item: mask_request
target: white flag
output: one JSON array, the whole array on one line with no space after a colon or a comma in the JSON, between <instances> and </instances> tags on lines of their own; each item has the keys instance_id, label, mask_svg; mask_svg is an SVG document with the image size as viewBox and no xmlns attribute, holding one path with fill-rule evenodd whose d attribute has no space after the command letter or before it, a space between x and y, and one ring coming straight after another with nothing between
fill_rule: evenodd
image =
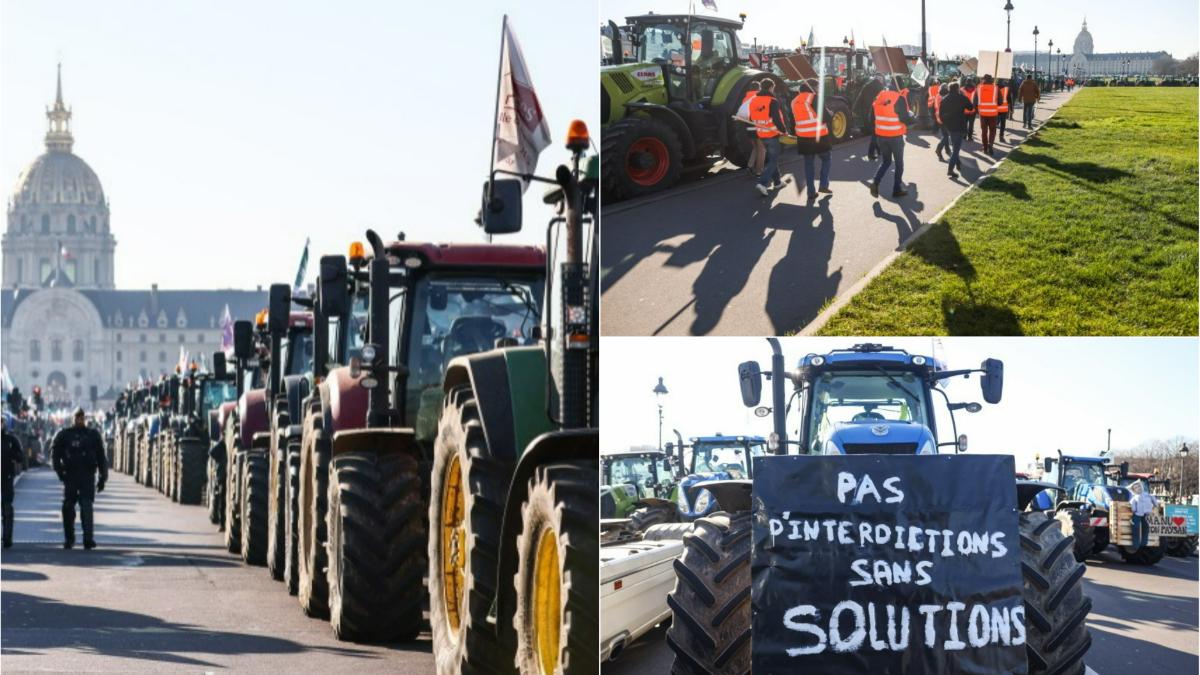
<instances>
[{"instance_id":1,"label":"white flag","mask_svg":"<svg viewBox=\"0 0 1200 675\"><path fill-rule=\"evenodd\" d=\"M497 107L496 134L493 161L494 168L504 169L518 173L529 174L535 171L539 154L551 141L550 132L538 99L518 41L506 18L504 25Z\"/></svg>"}]
</instances>

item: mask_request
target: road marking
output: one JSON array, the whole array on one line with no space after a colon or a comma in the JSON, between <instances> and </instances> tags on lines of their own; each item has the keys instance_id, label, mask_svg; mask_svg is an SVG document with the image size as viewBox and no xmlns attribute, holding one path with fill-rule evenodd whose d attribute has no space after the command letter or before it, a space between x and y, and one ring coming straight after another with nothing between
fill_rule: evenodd
<instances>
[{"instance_id":1,"label":"road marking","mask_svg":"<svg viewBox=\"0 0 1200 675\"><path fill-rule=\"evenodd\" d=\"M898 248L883 259L865 275L852 285L846 292L839 296L823 311L797 334L805 337L815 335L822 327L872 281L881 274L895 259L901 255L936 223L966 195L973 191L982 181L989 177L1017 150L1030 139L1035 137L1073 95L1072 94L1028 135L1021 143L1015 146L1003 157L991 166L930 220L915 231Z\"/></svg>"}]
</instances>

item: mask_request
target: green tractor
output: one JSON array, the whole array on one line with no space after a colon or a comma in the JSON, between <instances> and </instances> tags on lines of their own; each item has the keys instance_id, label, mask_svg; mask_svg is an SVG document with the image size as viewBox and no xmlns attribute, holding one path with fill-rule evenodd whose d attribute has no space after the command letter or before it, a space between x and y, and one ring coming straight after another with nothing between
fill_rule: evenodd
<instances>
[{"instance_id":1,"label":"green tractor","mask_svg":"<svg viewBox=\"0 0 1200 675\"><path fill-rule=\"evenodd\" d=\"M733 119L748 91L761 79L773 78L787 119L791 119L787 87L779 76L749 67L742 61L737 34L744 21L686 14L649 14L627 18L629 26L619 31L611 21L613 65L601 68L602 178L606 199L616 200L632 198L667 189L677 182L685 168L706 167L723 158L738 167L746 167L753 145L747 126ZM633 62L623 62L622 34L633 41Z\"/></svg>"},{"instance_id":2,"label":"green tractor","mask_svg":"<svg viewBox=\"0 0 1200 675\"><path fill-rule=\"evenodd\" d=\"M867 127L874 99L884 87L875 76L875 69L869 50L850 46L839 47L825 47L825 106L831 112L830 137L834 143L845 141L857 132L861 134L870 134L873 130ZM820 73L820 47L808 47L805 51L816 71Z\"/></svg>"},{"instance_id":3,"label":"green tractor","mask_svg":"<svg viewBox=\"0 0 1200 675\"><path fill-rule=\"evenodd\" d=\"M603 456L601 480L602 487L601 504L602 518L626 518L630 520L629 528L639 533L654 524L679 521L678 512L675 504L678 488L677 476L669 455L658 450L647 450L607 454Z\"/></svg>"}]
</instances>

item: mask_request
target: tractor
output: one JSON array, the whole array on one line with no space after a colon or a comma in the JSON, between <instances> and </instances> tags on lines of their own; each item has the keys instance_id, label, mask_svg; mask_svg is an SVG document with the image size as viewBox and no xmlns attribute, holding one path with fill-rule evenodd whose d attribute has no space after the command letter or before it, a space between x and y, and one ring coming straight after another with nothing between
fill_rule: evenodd
<instances>
[{"instance_id":1,"label":"tractor","mask_svg":"<svg viewBox=\"0 0 1200 675\"><path fill-rule=\"evenodd\" d=\"M621 200L664 190L676 184L685 168L704 168L723 158L738 167L746 166L753 146L747 125L733 120L746 94L761 79L772 78L787 121L791 116L786 84L777 75L748 67L742 61L737 33L743 26L743 21L688 14L649 14L627 17L628 25L622 32L611 21L613 65L601 68L602 180L606 199ZM629 35L637 55L631 62L623 62L620 35Z\"/></svg>"},{"instance_id":2,"label":"tractor","mask_svg":"<svg viewBox=\"0 0 1200 675\"><path fill-rule=\"evenodd\" d=\"M226 415L222 429L224 456L224 528L226 550L239 554L246 563L258 565L265 565L267 463L266 452L267 416L265 394L267 371L270 356L267 318L265 309L256 315L254 322L236 321L234 325L234 359L238 399L235 407ZM246 493L251 487L253 483L254 499L247 501Z\"/></svg>"},{"instance_id":3,"label":"tractor","mask_svg":"<svg viewBox=\"0 0 1200 675\"><path fill-rule=\"evenodd\" d=\"M656 450L605 454L602 458L601 469L601 517L606 518L626 518L630 520L629 529L640 533L653 524L678 521L678 514L675 503L675 496L678 486L670 455Z\"/></svg>"},{"instance_id":4,"label":"tractor","mask_svg":"<svg viewBox=\"0 0 1200 675\"><path fill-rule=\"evenodd\" d=\"M680 452L680 464L687 473L679 482L677 493L673 497L680 521L690 522L710 514L718 508L712 494L702 486L709 482L753 478L753 457L765 455L767 439L757 436L726 436L718 434L713 436L692 437L688 445L679 444ZM690 461L684 462L684 449L689 451Z\"/></svg>"},{"instance_id":5,"label":"tractor","mask_svg":"<svg viewBox=\"0 0 1200 675\"><path fill-rule=\"evenodd\" d=\"M873 131L868 124L874 99L883 88L882 83L875 77L876 70L869 50L851 46L836 47L808 47L804 52L812 60L814 69L820 72L819 58L823 48L825 55L825 104L831 115L829 129L832 142L837 143L849 139L857 130L859 134L870 135Z\"/></svg>"},{"instance_id":6,"label":"tractor","mask_svg":"<svg viewBox=\"0 0 1200 675\"><path fill-rule=\"evenodd\" d=\"M957 453L966 450L967 436L957 436L954 410L981 411L980 403L951 403L941 385L946 379L980 373L983 399L993 405L1002 399L1003 363L987 358L978 369L948 370L933 358L875 344L862 344L824 354L806 354L794 370L787 371L778 339L768 338L773 351L770 370L764 373L755 360L737 366L743 403L761 417L772 416L774 429L767 441L771 454L787 454L792 447L800 455L938 455L945 447ZM753 480L714 481L705 485L722 510L695 522L693 531L684 537L684 553L677 563L677 585L668 599L675 616L666 638L675 653L674 673L747 673L751 663L751 529ZM1026 644L1031 672L1082 674L1090 638L1084 621L1091 606L1082 589L1083 565L1062 551L1071 545L1045 512L1024 510L1032 499L1049 484L996 476L996 480L1014 480L1018 509L1024 599L1027 613ZM943 440L935 423L935 398L943 397L951 423L949 440ZM788 440L789 383L800 415L798 439ZM764 375L771 381L771 405L759 407Z\"/></svg>"},{"instance_id":7,"label":"tractor","mask_svg":"<svg viewBox=\"0 0 1200 675\"><path fill-rule=\"evenodd\" d=\"M429 561L430 621L438 673L476 672L515 665L521 673L594 673L599 659L597 600L599 547L598 320L599 278L597 202L598 158L585 156L590 142L585 124L572 121L566 138L571 161L558 167L554 179L523 175L524 179L553 185L543 199L558 210L547 229L549 254L539 341L523 344L503 344L492 350L454 359L447 367L441 389L444 395L435 444L429 513ZM520 230L523 181L494 171L485 187L480 222L487 234L498 235Z\"/></svg>"},{"instance_id":8,"label":"tractor","mask_svg":"<svg viewBox=\"0 0 1200 675\"><path fill-rule=\"evenodd\" d=\"M425 571L426 509L444 372L454 359L503 344L527 345L536 341L545 273L545 253L539 247L483 244L432 244L400 240L387 244L373 231L367 232L370 256L357 243L350 254L353 270L322 264L321 289L341 288L349 279L367 292L365 341L345 366L333 368L319 387L321 421L320 444L304 445L300 474L300 597L309 613L326 611L338 639L373 642L411 639L421 630L425 594L420 580ZM379 552L375 557L354 554L365 549Z\"/></svg>"},{"instance_id":9,"label":"tractor","mask_svg":"<svg viewBox=\"0 0 1200 675\"><path fill-rule=\"evenodd\" d=\"M204 502L207 491L208 474L209 442L215 427L213 415L224 403L235 400L235 388L225 377L218 378L214 372L201 372L194 363L189 367L190 375L181 381L180 389L181 413L174 430L174 449L172 453L173 477L171 492L173 499L183 504L200 504ZM224 354L218 351L214 355L214 365L219 359L221 371L224 370Z\"/></svg>"},{"instance_id":10,"label":"tractor","mask_svg":"<svg viewBox=\"0 0 1200 675\"><path fill-rule=\"evenodd\" d=\"M1074 536L1074 557L1080 562L1099 554L1116 540L1111 535L1113 521L1118 517L1113 508L1113 502L1129 502L1129 491L1118 484L1108 476L1115 468L1108 457L1064 455L1060 451L1057 457L1046 457L1043 461L1043 480L1058 486L1059 490L1042 492L1034 499L1034 507L1044 511L1061 521L1063 532ZM1142 564L1154 564L1153 554L1148 547L1133 556L1134 560ZM1119 547L1124 558L1128 552L1126 547Z\"/></svg>"}]
</instances>

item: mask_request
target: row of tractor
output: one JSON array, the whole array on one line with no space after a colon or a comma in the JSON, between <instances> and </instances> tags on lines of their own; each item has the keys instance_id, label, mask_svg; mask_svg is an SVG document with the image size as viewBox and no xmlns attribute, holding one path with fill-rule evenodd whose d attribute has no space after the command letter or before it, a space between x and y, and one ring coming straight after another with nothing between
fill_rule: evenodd
<instances>
[{"instance_id":1,"label":"row of tractor","mask_svg":"<svg viewBox=\"0 0 1200 675\"><path fill-rule=\"evenodd\" d=\"M371 230L344 255L324 255L312 292L301 294L285 283L270 286L268 306L253 319L233 322L231 350L213 354L211 370L192 367L124 392L114 410L114 468L182 503L203 504L230 552L281 582L307 615L327 619L338 639L360 642L405 642L430 629L438 673L481 672L591 673L597 660L595 596L598 530L597 308L598 288L597 157L589 157L587 128L576 121L567 137L572 159L551 178L494 173L486 186L479 222L488 236L519 232L525 181L550 184L544 200L558 212L546 232L547 247L500 244L432 244L407 241L402 234L389 243Z\"/></svg>"}]
</instances>

